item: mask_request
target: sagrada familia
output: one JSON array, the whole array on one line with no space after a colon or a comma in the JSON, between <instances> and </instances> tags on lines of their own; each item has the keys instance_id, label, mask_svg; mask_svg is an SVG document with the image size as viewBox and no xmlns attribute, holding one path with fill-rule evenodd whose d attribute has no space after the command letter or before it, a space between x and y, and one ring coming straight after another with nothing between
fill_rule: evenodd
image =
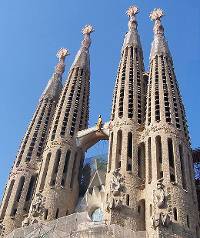
<instances>
[{"instance_id":1,"label":"sagrada familia","mask_svg":"<svg viewBox=\"0 0 200 238\"><path fill-rule=\"evenodd\" d=\"M143 238L200 238L200 228L197 196L196 192L190 141L184 107L175 74L172 57L164 33L164 29L161 19L164 14L161 9L154 9L149 16L154 22L154 37L151 48L149 72L145 72L142 48L137 28L136 15L139 9L135 6L131 6L127 12L129 18L128 31L125 35L113 94L112 109L110 121L103 124L101 115L94 127L88 128L90 83L90 62L89 49L91 42L90 35L93 31L93 26L87 25L82 29L83 39L81 46L69 71L67 81L62 86L62 77L65 67L65 59L68 54L68 50L63 48L58 51L57 56L59 61L52 76L39 100L38 105L24 137L8 179L1 205L0 214L0 237L14 238L61 237L102 238L106 237ZM100 140L109 140L107 171L96 170L91 179L85 194L81 197L79 192L81 175L86 151Z\"/></svg>"}]
</instances>

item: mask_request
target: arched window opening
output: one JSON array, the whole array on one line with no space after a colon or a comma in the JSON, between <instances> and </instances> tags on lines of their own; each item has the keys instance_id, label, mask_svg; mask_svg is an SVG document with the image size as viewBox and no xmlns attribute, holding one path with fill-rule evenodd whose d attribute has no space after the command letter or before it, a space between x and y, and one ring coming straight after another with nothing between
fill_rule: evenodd
<instances>
[{"instance_id":1,"label":"arched window opening","mask_svg":"<svg viewBox=\"0 0 200 238\"><path fill-rule=\"evenodd\" d=\"M20 179L17 191L16 196L16 197L15 201L18 202L19 202L23 188L25 182L25 178L23 175Z\"/></svg>"},{"instance_id":2,"label":"arched window opening","mask_svg":"<svg viewBox=\"0 0 200 238\"><path fill-rule=\"evenodd\" d=\"M8 206L9 201L12 191L15 181L16 180L12 180L9 186L6 196L3 206L0 218L0 220L4 219L5 214Z\"/></svg>"},{"instance_id":3,"label":"arched window opening","mask_svg":"<svg viewBox=\"0 0 200 238\"><path fill-rule=\"evenodd\" d=\"M168 138L168 156L169 162L170 172L169 170L170 174L170 180L171 182L175 182L175 173L174 160L174 156L173 143L171 138Z\"/></svg>"},{"instance_id":4,"label":"arched window opening","mask_svg":"<svg viewBox=\"0 0 200 238\"><path fill-rule=\"evenodd\" d=\"M101 208L98 208L94 210L91 215L91 218L93 222L99 222L103 220L103 212Z\"/></svg>"},{"instance_id":5,"label":"arched window opening","mask_svg":"<svg viewBox=\"0 0 200 238\"><path fill-rule=\"evenodd\" d=\"M178 217L177 213L177 209L175 208L173 208L173 210L174 220L177 221Z\"/></svg>"},{"instance_id":6,"label":"arched window opening","mask_svg":"<svg viewBox=\"0 0 200 238\"><path fill-rule=\"evenodd\" d=\"M50 151L47 155L45 163L44 170L43 172L41 181L39 190L42 191L44 188L47 175L49 164L51 156L51 155Z\"/></svg>"},{"instance_id":7,"label":"arched window opening","mask_svg":"<svg viewBox=\"0 0 200 238\"><path fill-rule=\"evenodd\" d=\"M113 141L113 132L111 132L110 142L109 153L109 159L108 168L108 172L110 172L111 168L112 157L112 153Z\"/></svg>"},{"instance_id":8,"label":"arched window opening","mask_svg":"<svg viewBox=\"0 0 200 238\"><path fill-rule=\"evenodd\" d=\"M48 209L45 209L44 214L44 220L47 220L48 214Z\"/></svg>"},{"instance_id":9,"label":"arched window opening","mask_svg":"<svg viewBox=\"0 0 200 238\"><path fill-rule=\"evenodd\" d=\"M122 148L122 132L120 129L117 134L117 141L116 156L116 169L120 168L121 166L121 158L122 154L121 156Z\"/></svg>"},{"instance_id":10,"label":"arched window opening","mask_svg":"<svg viewBox=\"0 0 200 238\"><path fill-rule=\"evenodd\" d=\"M152 204L150 204L150 217L152 217Z\"/></svg>"},{"instance_id":11,"label":"arched window opening","mask_svg":"<svg viewBox=\"0 0 200 238\"><path fill-rule=\"evenodd\" d=\"M138 177L142 178L140 179L145 179L145 144L143 143L141 143L138 148Z\"/></svg>"},{"instance_id":12,"label":"arched window opening","mask_svg":"<svg viewBox=\"0 0 200 238\"><path fill-rule=\"evenodd\" d=\"M156 138L156 155L157 171L157 179L159 179L163 177L163 173L162 162L162 147L161 138L162 137L158 136Z\"/></svg>"},{"instance_id":13,"label":"arched window opening","mask_svg":"<svg viewBox=\"0 0 200 238\"><path fill-rule=\"evenodd\" d=\"M126 205L129 206L130 201L129 194L127 194L126 197Z\"/></svg>"},{"instance_id":14,"label":"arched window opening","mask_svg":"<svg viewBox=\"0 0 200 238\"><path fill-rule=\"evenodd\" d=\"M26 197L26 201L29 201L32 197L35 186L37 175L33 175L31 178L29 185L28 191Z\"/></svg>"},{"instance_id":15,"label":"arched window opening","mask_svg":"<svg viewBox=\"0 0 200 238\"><path fill-rule=\"evenodd\" d=\"M53 170L51 179L50 186L54 186L56 182L57 173L58 173L59 166L61 155L61 149L58 149L56 153L56 157Z\"/></svg>"},{"instance_id":16,"label":"arched window opening","mask_svg":"<svg viewBox=\"0 0 200 238\"><path fill-rule=\"evenodd\" d=\"M73 188L74 180L76 176L75 171L76 170L77 156L78 155L76 151L76 155L75 153L73 164L71 177L70 186L71 190Z\"/></svg>"},{"instance_id":17,"label":"arched window opening","mask_svg":"<svg viewBox=\"0 0 200 238\"><path fill-rule=\"evenodd\" d=\"M59 207L56 212L55 218L57 219L59 215Z\"/></svg>"},{"instance_id":18,"label":"arched window opening","mask_svg":"<svg viewBox=\"0 0 200 238\"><path fill-rule=\"evenodd\" d=\"M140 221L139 226L140 226L139 229L140 231L144 231L146 228L145 213L145 200L143 199L139 201L138 204L138 208L137 206L138 210L137 208L138 212Z\"/></svg>"},{"instance_id":19,"label":"arched window opening","mask_svg":"<svg viewBox=\"0 0 200 238\"><path fill-rule=\"evenodd\" d=\"M190 222L188 214L187 216L187 225L189 229L190 227Z\"/></svg>"},{"instance_id":20,"label":"arched window opening","mask_svg":"<svg viewBox=\"0 0 200 238\"><path fill-rule=\"evenodd\" d=\"M68 150L65 157L65 162L63 170L63 174L61 184L64 188L65 185L67 176L68 165L71 153L71 152L72 151Z\"/></svg>"},{"instance_id":21,"label":"arched window opening","mask_svg":"<svg viewBox=\"0 0 200 238\"><path fill-rule=\"evenodd\" d=\"M183 189L186 189L187 188L186 185L185 169L185 164L184 160L183 149L182 145L179 145L179 151L180 161L181 167L182 181L182 185Z\"/></svg>"},{"instance_id":22,"label":"arched window opening","mask_svg":"<svg viewBox=\"0 0 200 238\"><path fill-rule=\"evenodd\" d=\"M151 183L152 179L152 161L151 146L151 137L149 137L148 140L148 183Z\"/></svg>"},{"instance_id":23,"label":"arched window opening","mask_svg":"<svg viewBox=\"0 0 200 238\"><path fill-rule=\"evenodd\" d=\"M132 169L132 134L130 131L128 134L128 141L127 156L127 171L131 171Z\"/></svg>"}]
</instances>

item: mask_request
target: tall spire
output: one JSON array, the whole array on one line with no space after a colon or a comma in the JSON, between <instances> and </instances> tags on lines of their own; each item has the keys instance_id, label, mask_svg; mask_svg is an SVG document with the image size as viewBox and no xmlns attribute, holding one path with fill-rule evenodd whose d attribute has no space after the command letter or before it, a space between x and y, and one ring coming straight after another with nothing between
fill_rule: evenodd
<instances>
[{"instance_id":1,"label":"tall spire","mask_svg":"<svg viewBox=\"0 0 200 238\"><path fill-rule=\"evenodd\" d=\"M162 9L158 8L159 9L154 9L150 14L150 19L155 22L153 30L154 32L154 39L152 43L151 53L150 56L150 60L151 60L157 55L163 54L171 56L170 55L170 53L167 42L164 35L164 28L162 24L161 19L164 15L164 11Z\"/></svg>"},{"instance_id":2,"label":"tall spire","mask_svg":"<svg viewBox=\"0 0 200 238\"><path fill-rule=\"evenodd\" d=\"M82 29L83 39L83 40L81 44L81 47L76 56L73 64L72 65L71 69L76 67L80 67L82 68L86 67L89 71L89 66L90 62L89 57L89 48L91 44L91 40L90 35L93 31L94 33L94 29L91 25L87 25Z\"/></svg>"},{"instance_id":3,"label":"tall spire","mask_svg":"<svg viewBox=\"0 0 200 238\"><path fill-rule=\"evenodd\" d=\"M126 13L128 15L129 19L128 26L129 30L126 35L124 41L123 47L122 48L122 52L126 46L133 46L133 45L141 47L140 39L137 30L137 25L136 15L139 11L138 7L134 6L130 6Z\"/></svg>"},{"instance_id":4,"label":"tall spire","mask_svg":"<svg viewBox=\"0 0 200 238\"><path fill-rule=\"evenodd\" d=\"M41 99L45 96L52 96L52 97L56 94L58 86L61 88L62 86L62 81L61 83L63 72L64 74L65 66L65 57L69 55L69 51L67 49L63 48L62 48L60 49L59 49L56 55L59 61L56 66L55 69L55 70L44 91L42 95Z\"/></svg>"}]
</instances>

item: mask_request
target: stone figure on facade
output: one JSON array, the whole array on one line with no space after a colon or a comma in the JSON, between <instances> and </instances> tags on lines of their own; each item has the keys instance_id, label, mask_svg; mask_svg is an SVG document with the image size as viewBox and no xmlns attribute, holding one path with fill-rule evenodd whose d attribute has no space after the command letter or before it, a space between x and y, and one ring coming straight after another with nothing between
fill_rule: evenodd
<instances>
[{"instance_id":1,"label":"stone figure on facade","mask_svg":"<svg viewBox=\"0 0 200 238\"><path fill-rule=\"evenodd\" d=\"M123 183L124 179L120 173L118 168L113 172L113 176L110 182L110 197L108 198L107 205L107 209L108 211L115 208L119 208L118 209L122 207L122 197L123 197L121 193L123 189L124 184Z\"/></svg>"},{"instance_id":2,"label":"stone figure on facade","mask_svg":"<svg viewBox=\"0 0 200 238\"><path fill-rule=\"evenodd\" d=\"M32 209L31 212L34 217L42 215L44 211L44 206L45 198L43 197L41 193L37 193L33 203L32 205Z\"/></svg>"},{"instance_id":3,"label":"stone figure on facade","mask_svg":"<svg viewBox=\"0 0 200 238\"><path fill-rule=\"evenodd\" d=\"M101 131L102 125L102 117L103 116L99 115L98 120L96 126L97 130L100 131Z\"/></svg>"},{"instance_id":4,"label":"stone figure on facade","mask_svg":"<svg viewBox=\"0 0 200 238\"><path fill-rule=\"evenodd\" d=\"M31 223L31 219L29 217L25 217L25 218L22 222L22 227L26 227L30 225Z\"/></svg>"},{"instance_id":5,"label":"stone figure on facade","mask_svg":"<svg viewBox=\"0 0 200 238\"><path fill-rule=\"evenodd\" d=\"M167 227L170 225L171 221L171 219L168 212L165 210L164 210L166 205L167 207L166 201L167 203L166 199L163 182L164 181L160 180L157 183L157 188L154 192L153 194L154 198L154 214L152 217L152 227L155 229L160 226L164 226Z\"/></svg>"}]
</instances>

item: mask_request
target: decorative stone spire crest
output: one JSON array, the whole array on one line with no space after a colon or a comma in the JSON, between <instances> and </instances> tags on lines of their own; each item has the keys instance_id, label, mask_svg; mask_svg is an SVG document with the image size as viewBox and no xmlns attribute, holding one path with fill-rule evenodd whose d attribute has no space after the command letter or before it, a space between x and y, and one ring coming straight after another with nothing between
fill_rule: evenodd
<instances>
[{"instance_id":1,"label":"decorative stone spire crest","mask_svg":"<svg viewBox=\"0 0 200 238\"><path fill-rule=\"evenodd\" d=\"M68 49L62 48L57 52L57 54L56 55L59 60L59 61L55 68L55 73L59 75L60 76L64 73L65 67L65 59L67 55L68 57L69 53Z\"/></svg>"},{"instance_id":2,"label":"decorative stone spire crest","mask_svg":"<svg viewBox=\"0 0 200 238\"><path fill-rule=\"evenodd\" d=\"M139 11L138 7L136 6L130 6L126 13L129 17L130 18L129 21L128 26L130 31L136 29L137 27L136 15Z\"/></svg>"},{"instance_id":3,"label":"decorative stone spire crest","mask_svg":"<svg viewBox=\"0 0 200 238\"><path fill-rule=\"evenodd\" d=\"M91 43L90 35L93 31L94 33L94 29L91 25L87 25L82 29L82 33L84 36L84 38L82 42L82 47L86 49L87 49L89 48Z\"/></svg>"},{"instance_id":4,"label":"decorative stone spire crest","mask_svg":"<svg viewBox=\"0 0 200 238\"><path fill-rule=\"evenodd\" d=\"M154 30L154 34L157 35L159 34L163 35L164 33L164 29L161 22L161 19L164 15L164 11L162 9L158 8L159 9L154 9L150 14L150 19L153 21L155 21L155 24L153 30Z\"/></svg>"}]
</instances>

